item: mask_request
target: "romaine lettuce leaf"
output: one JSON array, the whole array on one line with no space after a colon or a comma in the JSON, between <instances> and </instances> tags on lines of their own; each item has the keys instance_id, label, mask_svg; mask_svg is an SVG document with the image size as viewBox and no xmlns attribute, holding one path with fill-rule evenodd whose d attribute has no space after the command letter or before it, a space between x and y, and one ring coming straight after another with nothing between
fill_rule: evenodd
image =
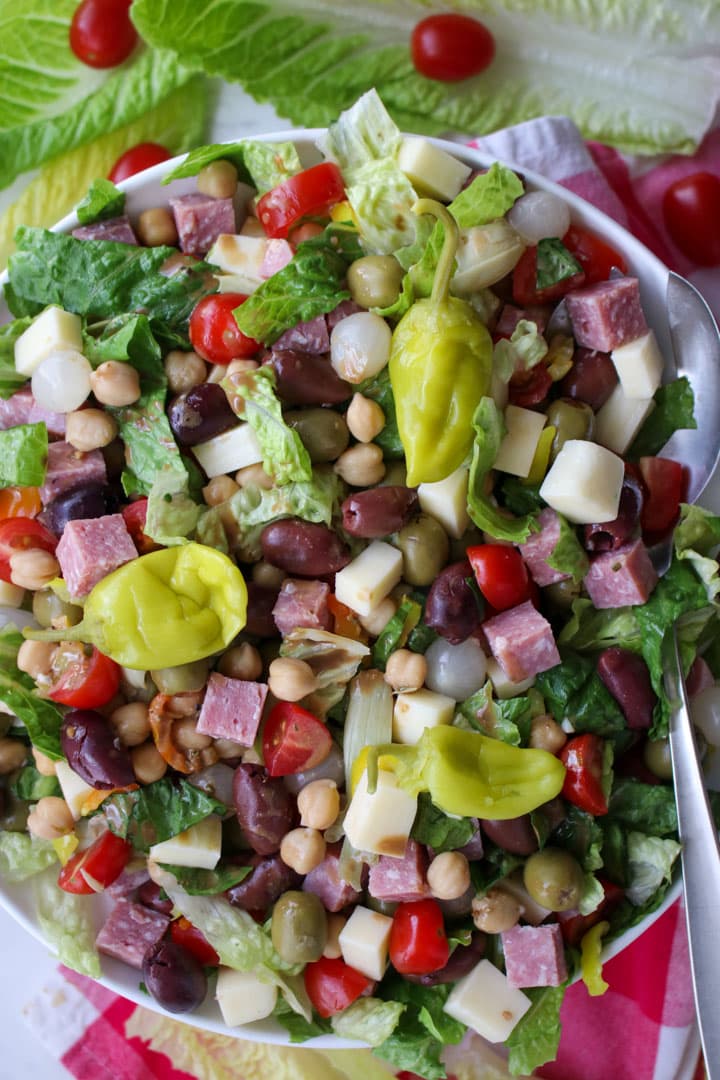
<instances>
[{"instance_id":1,"label":"romaine lettuce leaf","mask_svg":"<svg viewBox=\"0 0 720 1080\"><path fill-rule=\"evenodd\" d=\"M32 320L27 316L0 326L0 398L8 398L27 382L27 377L16 371L14 360L14 345L19 336L26 330Z\"/></svg>"},{"instance_id":2,"label":"romaine lettuce leaf","mask_svg":"<svg viewBox=\"0 0 720 1080\"><path fill-rule=\"evenodd\" d=\"M164 546L173 546L185 543L195 530L204 508L193 500L188 493L188 479L187 472L173 468L157 472L149 492L145 523L143 530L147 536Z\"/></svg>"},{"instance_id":3,"label":"romaine lettuce leaf","mask_svg":"<svg viewBox=\"0 0 720 1080\"><path fill-rule=\"evenodd\" d=\"M536 686L544 698L549 710L559 723L564 719L569 719L577 732L593 732L606 738L621 739L621 746L627 738L627 725L624 714L597 674L595 659L587 656L566 652L560 664L538 675L536 679Z\"/></svg>"},{"instance_id":4,"label":"romaine lettuce leaf","mask_svg":"<svg viewBox=\"0 0 720 1080\"><path fill-rule=\"evenodd\" d=\"M397 610L385 626L373 645L372 654L373 667L383 671L392 652L404 646L410 633L419 623L422 613L422 605L410 597L406 597L402 601Z\"/></svg>"},{"instance_id":5,"label":"romaine lettuce leaf","mask_svg":"<svg viewBox=\"0 0 720 1080\"><path fill-rule=\"evenodd\" d=\"M104 800L101 809L112 832L131 842L137 851L147 852L151 846L175 836L212 814L225 814L226 806L183 778L176 782L166 777L134 791L114 793Z\"/></svg>"},{"instance_id":6,"label":"romaine lettuce leaf","mask_svg":"<svg viewBox=\"0 0 720 1080\"><path fill-rule=\"evenodd\" d=\"M56 950L60 962L79 973L98 979L102 975L99 958L95 944L96 932L91 915L91 910L86 897L72 894L60 889L52 878L45 876L35 882L36 907L38 922L47 943Z\"/></svg>"},{"instance_id":7,"label":"romaine lettuce leaf","mask_svg":"<svg viewBox=\"0 0 720 1080\"><path fill-rule=\"evenodd\" d=\"M683 429L695 429L697 425L694 415L694 394L688 378L683 376L669 383L660 386L654 395L655 407L643 424L626 454L628 460L634 461L643 456L653 456L659 453L676 430Z\"/></svg>"},{"instance_id":8,"label":"romaine lettuce leaf","mask_svg":"<svg viewBox=\"0 0 720 1080\"><path fill-rule=\"evenodd\" d=\"M503 382L508 382L515 371L528 371L540 362L548 352L548 345L544 337L540 334L536 322L520 319L509 338L503 338L496 342L493 349L493 370Z\"/></svg>"},{"instance_id":9,"label":"romaine lettuce leaf","mask_svg":"<svg viewBox=\"0 0 720 1080\"><path fill-rule=\"evenodd\" d=\"M289 1034L291 1044L302 1043L314 1038L332 1033L332 1028L330 1020L321 1018L315 1013L310 1021L292 1009L284 998L279 998L272 1015Z\"/></svg>"},{"instance_id":10,"label":"romaine lettuce leaf","mask_svg":"<svg viewBox=\"0 0 720 1080\"><path fill-rule=\"evenodd\" d=\"M511 209L515 202L524 192L524 186L519 177L508 167L498 162L494 162L487 171L476 176L470 184L462 190L450 204L449 209L461 230L483 225L503 216Z\"/></svg>"},{"instance_id":11,"label":"romaine lettuce leaf","mask_svg":"<svg viewBox=\"0 0 720 1080\"><path fill-rule=\"evenodd\" d=\"M583 268L576 258L568 250L559 239L547 237L540 240L537 245L536 264L536 288L539 290L550 287L576 274L581 273Z\"/></svg>"},{"instance_id":12,"label":"romaine lettuce leaf","mask_svg":"<svg viewBox=\"0 0 720 1080\"><path fill-rule=\"evenodd\" d=\"M36 802L41 798L48 796L63 796L57 777L53 775L49 776L41 774L33 765L25 765L11 784L11 790L18 799L29 802Z\"/></svg>"},{"instance_id":13,"label":"romaine lettuce leaf","mask_svg":"<svg viewBox=\"0 0 720 1080\"><path fill-rule=\"evenodd\" d=\"M526 540L533 527L533 516L529 514L513 519L506 518L483 492L484 480L494 463L502 440L506 430L503 415L491 397L483 397L477 407L472 422L475 433L469 477L468 498L468 512L475 525L497 539L505 539L517 544Z\"/></svg>"},{"instance_id":14,"label":"romaine lettuce leaf","mask_svg":"<svg viewBox=\"0 0 720 1080\"><path fill-rule=\"evenodd\" d=\"M125 193L121 191L109 180L101 178L93 181L85 196L78 205L76 211L78 219L81 225L86 225L98 221L122 215L125 205Z\"/></svg>"},{"instance_id":15,"label":"romaine lettuce leaf","mask_svg":"<svg viewBox=\"0 0 720 1080\"><path fill-rule=\"evenodd\" d=\"M395 403L390 378L389 370L387 366L375 376L366 380L357 386L358 392L379 404L383 411L385 418L385 425L373 441L382 448L385 460L398 460L404 458L404 450L400 438L397 424Z\"/></svg>"},{"instance_id":16,"label":"romaine lettuce leaf","mask_svg":"<svg viewBox=\"0 0 720 1080\"><path fill-rule=\"evenodd\" d=\"M716 558L711 557L710 553L720 544L720 517L695 505L682 504L681 509L681 516L673 536L675 552L678 559L689 561L698 576L705 586L709 603L715 601L720 591L720 569Z\"/></svg>"},{"instance_id":17,"label":"romaine lettuce leaf","mask_svg":"<svg viewBox=\"0 0 720 1080\"><path fill-rule=\"evenodd\" d=\"M298 433L287 424L283 417L281 404L275 392L276 380L273 368L269 366L262 366L235 386L230 379L223 380L222 385L225 390L244 399L244 418L254 430L263 454L263 468L278 486L293 482L309 482L312 477L312 467L309 455Z\"/></svg>"},{"instance_id":18,"label":"romaine lettuce leaf","mask_svg":"<svg viewBox=\"0 0 720 1080\"><path fill-rule=\"evenodd\" d=\"M581 583L589 568L589 559L578 538L576 530L562 515L558 515L560 529L558 541L546 561L551 568L563 573L568 573L573 581L577 584Z\"/></svg>"},{"instance_id":19,"label":"romaine lettuce leaf","mask_svg":"<svg viewBox=\"0 0 720 1080\"><path fill-rule=\"evenodd\" d=\"M316 678L316 686L313 692L303 700L304 707L322 717L343 698L346 686L356 673L360 664L370 653L369 648L360 642L317 629L304 627L297 627L284 637L279 655L304 660L312 668Z\"/></svg>"},{"instance_id":20,"label":"romaine lettuce leaf","mask_svg":"<svg viewBox=\"0 0 720 1080\"><path fill-rule=\"evenodd\" d=\"M663 837L676 834L678 826L674 793L672 787L660 784L646 784L632 777L616 777L609 802L609 820L617 822L627 829L639 831L659 837Z\"/></svg>"},{"instance_id":21,"label":"romaine lettuce leaf","mask_svg":"<svg viewBox=\"0 0 720 1080\"><path fill-rule=\"evenodd\" d=\"M61 749L60 736L63 713L52 701L36 696L35 684L31 677L18 669L16 661L18 651L24 640L23 635L9 622L0 631L0 699L24 725L32 744L53 760L65 759Z\"/></svg>"},{"instance_id":22,"label":"romaine lettuce leaf","mask_svg":"<svg viewBox=\"0 0 720 1080\"><path fill-rule=\"evenodd\" d=\"M42 485L45 479L48 449L48 432L44 421L31 424L22 424L0 431L0 487Z\"/></svg>"},{"instance_id":23,"label":"romaine lettuce leaf","mask_svg":"<svg viewBox=\"0 0 720 1080\"><path fill-rule=\"evenodd\" d=\"M195 148L190 152L185 160L163 179L163 185L177 179L194 176L209 164L218 159L229 160L236 166L240 179L253 185L262 194L300 171L302 167L296 148L292 142L280 142L264 143L249 139L233 143L214 144Z\"/></svg>"},{"instance_id":24,"label":"romaine lettuce leaf","mask_svg":"<svg viewBox=\"0 0 720 1080\"><path fill-rule=\"evenodd\" d=\"M23 832L9 832L1 831L0 836L0 877L10 883L19 883L43 871L57 862L57 856L51 841L42 840Z\"/></svg>"},{"instance_id":25,"label":"romaine lettuce leaf","mask_svg":"<svg viewBox=\"0 0 720 1080\"><path fill-rule=\"evenodd\" d=\"M669 883L672 878L672 868L681 850L681 844L675 840L632 831L627 836L628 881L625 894L632 904L641 905L647 902L664 882Z\"/></svg>"},{"instance_id":26,"label":"romaine lettuce leaf","mask_svg":"<svg viewBox=\"0 0 720 1080\"><path fill-rule=\"evenodd\" d=\"M504 700L493 700L492 685L489 680L484 686L458 705L458 711L454 723L458 726L467 726L512 745L519 746L527 743L532 717L532 707L528 697L520 696ZM465 724L460 723L459 717L463 718Z\"/></svg>"},{"instance_id":27,"label":"romaine lettuce leaf","mask_svg":"<svg viewBox=\"0 0 720 1080\"><path fill-rule=\"evenodd\" d=\"M513 1029L505 1043L509 1051L508 1066L512 1075L530 1075L543 1064L554 1060L557 1055L561 1031L560 1019L559 1015L567 984L557 987L529 988L522 991L532 999L532 1006Z\"/></svg>"},{"instance_id":28,"label":"romaine lettuce leaf","mask_svg":"<svg viewBox=\"0 0 720 1080\"><path fill-rule=\"evenodd\" d=\"M332 1017L331 1023L332 1031L340 1038L361 1040L376 1048L391 1036L407 1006L399 1002L387 1001L372 997L361 997L341 1012Z\"/></svg>"},{"instance_id":29,"label":"romaine lettuce leaf","mask_svg":"<svg viewBox=\"0 0 720 1080\"><path fill-rule=\"evenodd\" d=\"M228 889L241 882L252 872L252 866L240 866L220 863L213 870L201 868L178 866L160 863L161 868L173 875L182 889L190 896L211 896L223 893Z\"/></svg>"},{"instance_id":30,"label":"romaine lettuce leaf","mask_svg":"<svg viewBox=\"0 0 720 1080\"><path fill-rule=\"evenodd\" d=\"M425 987L410 983L396 976L384 979L377 991L387 1001L407 1005L393 1033L375 1049L378 1055L399 1070L406 1070L417 1073L428 1080L443 1080L447 1073L440 1059L444 1046L459 1043L465 1034L465 1026L445 1013L443 1007L452 988L448 985Z\"/></svg>"},{"instance_id":31,"label":"romaine lettuce leaf","mask_svg":"<svg viewBox=\"0 0 720 1080\"><path fill-rule=\"evenodd\" d=\"M436 854L441 852L454 850L468 843L476 829L471 819L451 817L435 806L427 793L421 793L418 797L418 808L411 834L412 838L421 843L432 847Z\"/></svg>"}]
</instances>

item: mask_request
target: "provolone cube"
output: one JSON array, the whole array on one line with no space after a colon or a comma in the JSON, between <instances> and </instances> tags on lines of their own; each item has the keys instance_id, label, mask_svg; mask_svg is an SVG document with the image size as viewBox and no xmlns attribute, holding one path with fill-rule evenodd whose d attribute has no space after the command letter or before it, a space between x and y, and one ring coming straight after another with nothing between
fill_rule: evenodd
<instances>
[{"instance_id":1,"label":"provolone cube","mask_svg":"<svg viewBox=\"0 0 720 1080\"><path fill-rule=\"evenodd\" d=\"M388 942L393 922L392 918L358 905L354 910L339 935L338 941L345 963L372 979L381 980L387 966Z\"/></svg>"},{"instance_id":2,"label":"provolone cube","mask_svg":"<svg viewBox=\"0 0 720 1080\"><path fill-rule=\"evenodd\" d=\"M502 441L493 468L520 477L527 477L534 458L540 436L546 421L545 414L509 404L504 413L507 432Z\"/></svg>"},{"instance_id":3,"label":"provolone cube","mask_svg":"<svg viewBox=\"0 0 720 1080\"><path fill-rule=\"evenodd\" d=\"M655 403L652 397L646 398L627 397L623 389L622 384L618 384L606 402L596 414L595 437L599 443L621 456L631 444L643 423L655 407Z\"/></svg>"},{"instance_id":4,"label":"provolone cube","mask_svg":"<svg viewBox=\"0 0 720 1080\"><path fill-rule=\"evenodd\" d=\"M439 522L451 538L459 539L467 529L470 523L467 506L469 468L461 466L442 480L431 483L421 483L418 488L418 496L421 509Z\"/></svg>"},{"instance_id":5,"label":"provolone cube","mask_svg":"<svg viewBox=\"0 0 720 1080\"><path fill-rule=\"evenodd\" d=\"M398 583L401 579L403 566L402 553L396 548L382 541L375 540L335 576L335 592L336 598L361 616L368 616Z\"/></svg>"},{"instance_id":6,"label":"provolone cube","mask_svg":"<svg viewBox=\"0 0 720 1080\"><path fill-rule=\"evenodd\" d=\"M465 181L471 173L471 168L422 137L405 137L402 142L398 156L398 165L410 180L419 193L448 203L458 195Z\"/></svg>"},{"instance_id":7,"label":"provolone cube","mask_svg":"<svg viewBox=\"0 0 720 1080\"><path fill-rule=\"evenodd\" d=\"M248 423L240 423L235 427L193 447L195 457L209 478L234 472L249 465L255 464L263 461L263 454L255 432Z\"/></svg>"},{"instance_id":8,"label":"provolone cube","mask_svg":"<svg viewBox=\"0 0 720 1080\"><path fill-rule=\"evenodd\" d=\"M216 998L225 1024L231 1028L251 1023L269 1016L273 1011L277 1002L278 990L274 984L263 982L250 972L243 972L221 966L218 971L216 989Z\"/></svg>"},{"instance_id":9,"label":"provolone cube","mask_svg":"<svg viewBox=\"0 0 720 1080\"><path fill-rule=\"evenodd\" d=\"M494 657L488 657L487 662L487 677L491 680L494 696L499 699L505 700L525 693L535 682L535 675L518 682L511 681L502 667Z\"/></svg>"},{"instance_id":10,"label":"provolone cube","mask_svg":"<svg viewBox=\"0 0 720 1080\"><path fill-rule=\"evenodd\" d=\"M56 775L64 798L75 820L79 820L82 815L83 806L89 798L97 795L97 790L89 785L64 761L56 761Z\"/></svg>"},{"instance_id":11,"label":"provolone cube","mask_svg":"<svg viewBox=\"0 0 720 1080\"><path fill-rule=\"evenodd\" d=\"M17 338L14 348L15 368L21 375L31 376L39 365L53 352L70 350L82 353L83 344L82 335L82 322L79 315L65 311L56 305L47 308L37 316L26 330Z\"/></svg>"},{"instance_id":12,"label":"provolone cube","mask_svg":"<svg viewBox=\"0 0 720 1080\"><path fill-rule=\"evenodd\" d=\"M211 870L215 868L220 858L222 838L221 819L215 815L211 815L175 836L151 846L148 856L156 862Z\"/></svg>"},{"instance_id":13,"label":"provolone cube","mask_svg":"<svg viewBox=\"0 0 720 1080\"><path fill-rule=\"evenodd\" d=\"M268 241L266 237L235 234L220 234L208 253L206 261L230 274L237 274L254 279L259 283L262 279L260 269L266 254Z\"/></svg>"},{"instance_id":14,"label":"provolone cube","mask_svg":"<svg viewBox=\"0 0 720 1080\"><path fill-rule=\"evenodd\" d=\"M345 816L344 825L345 834L354 848L362 851L399 858L404 856L411 829L417 812L417 799L399 787L394 774L384 769L379 769L375 793L369 794L367 772L363 772L358 782Z\"/></svg>"},{"instance_id":15,"label":"provolone cube","mask_svg":"<svg viewBox=\"0 0 720 1080\"><path fill-rule=\"evenodd\" d=\"M413 745L418 742L426 728L452 723L455 709L455 699L422 687L416 691L399 693L395 700L393 715L393 741Z\"/></svg>"},{"instance_id":16,"label":"provolone cube","mask_svg":"<svg viewBox=\"0 0 720 1080\"><path fill-rule=\"evenodd\" d=\"M217 283L217 289L218 293L239 293L247 295L254 293L261 283L261 282L241 274L234 274L216 274L215 279Z\"/></svg>"},{"instance_id":17,"label":"provolone cube","mask_svg":"<svg viewBox=\"0 0 720 1080\"><path fill-rule=\"evenodd\" d=\"M482 960L471 972L456 983L444 1006L444 1010L455 1019L465 1024L490 1042L495 1043L504 1042L532 1004L530 998L519 989L510 986L506 976L488 960Z\"/></svg>"},{"instance_id":18,"label":"provolone cube","mask_svg":"<svg viewBox=\"0 0 720 1080\"><path fill-rule=\"evenodd\" d=\"M645 335L616 348L610 354L626 398L651 399L661 383L664 367L664 360L653 331L649 330Z\"/></svg>"},{"instance_id":19,"label":"provolone cube","mask_svg":"<svg viewBox=\"0 0 720 1080\"><path fill-rule=\"evenodd\" d=\"M617 517L624 474L624 464L621 458L603 446L584 440L568 440L563 446L546 476L540 489L540 496L547 504L574 523L583 524L599 523L613 520Z\"/></svg>"},{"instance_id":20,"label":"provolone cube","mask_svg":"<svg viewBox=\"0 0 720 1080\"><path fill-rule=\"evenodd\" d=\"M501 218L488 224L461 231L457 253L457 269L451 281L451 292L464 296L494 284L513 270L525 249L523 241L505 219Z\"/></svg>"}]
</instances>

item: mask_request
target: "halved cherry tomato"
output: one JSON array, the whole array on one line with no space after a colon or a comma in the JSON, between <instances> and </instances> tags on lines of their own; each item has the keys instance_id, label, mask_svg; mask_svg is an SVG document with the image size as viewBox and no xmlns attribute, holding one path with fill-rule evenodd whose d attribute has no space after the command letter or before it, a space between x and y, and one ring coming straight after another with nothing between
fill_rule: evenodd
<instances>
[{"instance_id":1,"label":"halved cherry tomato","mask_svg":"<svg viewBox=\"0 0 720 1080\"><path fill-rule=\"evenodd\" d=\"M574 289L581 287L587 280L584 272L574 274L550 286L541 289L537 288L537 247L533 245L525 249L513 271L512 290L514 303L524 307L547 303L551 301L558 300Z\"/></svg>"},{"instance_id":2,"label":"halved cherry tomato","mask_svg":"<svg viewBox=\"0 0 720 1080\"><path fill-rule=\"evenodd\" d=\"M44 526L39 522L26 517L11 517L0 522L0 579L11 583L10 562L11 556L17 552L35 549L40 549L50 552L54 552L58 543L57 538Z\"/></svg>"},{"instance_id":3,"label":"halved cherry tomato","mask_svg":"<svg viewBox=\"0 0 720 1080\"><path fill-rule=\"evenodd\" d=\"M108 174L108 179L117 184L124 180L161 162L169 160L171 154L164 146L153 142L144 142L131 147L119 157Z\"/></svg>"},{"instance_id":4,"label":"halved cherry tomato","mask_svg":"<svg viewBox=\"0 0 720 1080\"><path fill-rule=\"evenodd\" d=\"M247 295L236 293L224 293L205 296L194 308L189 320L189 336L194 349L204 359L215 364L229 364L233 359L253 356L261 347L260 343L244 334L238 326L233 311L247 299Z\"/></svg>"},{"instance_id":5,"label":"halved cherry tomato","mask_svg":"<svg viewBox=\"0 0 720 1080\"><path fill-rule=\"evenodd\" d=\"M445 967L449 958L449 945L445 931L443 913L437 901L429 898L418 901L400 903L395 912L389 938L389 958L396 970L402 974L425 975Z\"/></svg>"},{"instance_id":6,"label":"halved cherry tomato","mask_svg":"<svg viewBox=\"0 0 720 1080\"><path fill-rule=\"evenodd\" d=\"M674 243L687 258L702 266L715 266L720 264L720 178L714 174L706 171L700 171L681 178L669 186L664 195L662 205L664 223Z\"/></svg>"},{"instance_id":7,"label":"halved cherry tomato","mask_svg":"<svg viewBox=\"0 0 720 1080\"><path fill-rule=\"evenodd\" d=\"M142 497L125 506L122 510L122 516L132 540L140 555L144 555L161 547L157 543L144 533L144 527L146 522L148 501L148 497Z\"/></svg>"},{"instance_id":8,"label":"halved cherry tomato","mask_svg":"<svg viewBox=\"0 0 720 1080\"><path fill-rule=\"evenodd\" d=\"M667 532L675 523L679 515L686 485L685 469L682 464L671 459L654 456L640 457L639 464L640 472L647 491L643 504L641 515L641 525L643 532L655 538Z\"/></svg>"},{"instance_id":9,"label":"halved cherry tomato","mask_svg":"<svg viewBox=\"0 0 720 1080\"><path fill-rule=\"evenodd\" d=\"M202 932L183 916L171 922L170 933L172 941L189 951L203 966L216 966L220 964L220 959L216 951L207 940Z\"/></svg>"},{"instance_id":10,"label":"halved cherry tomato","mask_svg":"<svg viewBox=\"0 0 720 1080\"><path fill-rule=\"evenodd\" d=\"M25 487L10 487L0 490L0 519L15 517L33 518L40 512L42 505L38 488L33 486Z\"/></svg>"},{"instance_id":11,"label":"halved cherry tomato","mask_svg":"<svg viewBox=\"0 0 720 1080\"><path fill-rule=\"evenodd\" d=\"M69 38L72 51L83 63L94 68L103 69L117 66L127 59L132 52L138 39L138 34L129 17L130 0L83 0L76 9L71 22Z\"/></svg>"},{"instance_id":12,"label":"halved cherry tomato","mask_svg":"<svg viewBox=\"0 0 720 1080\"><path fill-rule=\"evenodd\" d=\"M257 215L268 237L275 238L286 238L291 228L304 216L323 214L333 205L341 201L345 196L344 182L339 167L332 162L324 162L297 173L263 195L257 202Z\"/></svg>"},{"instance_id":13,"label":"halved cherry tomato","mask_svg":"<svg viewBox=\"0 0 720 1080\"><path fill-rule=\"evenodd\" d=\"M93 646L91 655L87 656L81 644L68 647L61 647L56 651L51 674L52 681L47 694L54 702L81 709L95 709L107 704L116 694L120 685L121 669L117 663Z\"/></svg>"},{"instance_id":14,"label":"halved cherry tomato","mask_svg":"<svg viewBox=\"0 0 720 1080\"><path fill-rule=\"evenodd\" d=\"M66 892L84 895L102 891L116 880L129 861L133 851L131 844L117 836L108 830L100 835L89 848L74 855L61 870L57 884Z\"/></svg>"},{"instance_id":15,"label":"halved cherry tomato","mask_svg":"<svg viewBox=\"0 0 720 1080\"><path fill-rule=\"evenodd\" d=\"M321 1017L326 1018L341 1012L372 987L373 983L369 978L344 962L341 958L331 959L323 957L317 961L308 963L304 971L304 984L312 1005Z\"/></svg>"},{"instance_id":16,"label":"halved cherry tomato","mask_svg":"<svg viewBox=\"0 0 720 1080\"><path fill-rule=\"evenodd\" d=\"M586 733L571 738L560 751L559 757L566 769L565 779L562 790L562 795L565 799L594 816L604 815L609 811L602 785L604 740L600 736L590 733Z\"/></svg>"},{"instance_id":17,"label":"halved cherry tomato","mask_svg":"<svg viewBox=\"0 0 720 1080\"><path fill-rule=\"evenodd\" d=\"M332 738L326 726L312 713L293 702L280 701L272 708L265 722L263 733L263 756L269 775L273 777L288 775L312 768L326 758L331 748Z\"/></svg>"},{"instance_id":18,"label":"halved cherry tomato","mask_svg":"<svg viewBox=\"0 0 720 1080\"><path fill-rule=\"evenodd\" d=\"M587 285L608 279L611 269L617 268L624 274L627 270L626 261L620 253L591 231L580 226L573 224L562 239L563 244L575 257L583 268Z\"/></svg>"},{"instance_id":19,"label":"halved cherry tomato","mask_svg":"<svg viewBox=\"0 0 720 1080\"><path fill-rule=\"evenodd\" d=\"M478 74L488 67L495 55L495 41L489 30L476 19L460 14L447 13L432 15L420 21L413 29L410 45L413 65L420 74L428 78L445 82L456 82Z\"/></svg>"},{"instance_id":20,"label":"halved cherry tomato","mask_svg":"<svg viewBox=\"0 0 720 1080\"><path fill-rule=\"evenodd\" d=\"M506 610L531 599L531 584L527 569L520 553L513 547L503 544L483 544L468 548L466 553L472 567L479 588L485 598L497 612Z\"/></svg>"},{"instance_id":21,"label":"halved cherry tomato","mask_svg":"<svg viewBox=\"0 0 720 1080\"><path fill-rule=\"evenodd\" d=\"M577 947L585 933L609 914L620 904L624 897L624 889L598 874L598 880L603 887L604 898L593 912L585 916L576 913L564 912L557 912L557 917L563 938L566 944Z\"/></svg>"}]
</instances>

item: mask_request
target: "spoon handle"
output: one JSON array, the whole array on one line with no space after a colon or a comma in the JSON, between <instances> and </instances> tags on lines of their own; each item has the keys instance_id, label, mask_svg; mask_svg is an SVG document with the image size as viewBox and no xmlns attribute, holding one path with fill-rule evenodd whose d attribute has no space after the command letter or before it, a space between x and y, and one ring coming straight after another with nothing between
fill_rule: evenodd
<instances>
[{"instance_id":1,"label":"spoon handle","mask_svg":"<svg viewBox=\"0 0 720 1080\"><path fill-rule=\"evenodd\" d=\"M674 626L664 641L664 666L665 686L672 708L669 725L670 742L682 859L685 906L696 1009L708 1080L720 1079L720 1025L717 1021L717 1009L720 998L720 849L717 830L712 817L699 758L680 661L676 630Z\"/></svg>"}]
</instances>

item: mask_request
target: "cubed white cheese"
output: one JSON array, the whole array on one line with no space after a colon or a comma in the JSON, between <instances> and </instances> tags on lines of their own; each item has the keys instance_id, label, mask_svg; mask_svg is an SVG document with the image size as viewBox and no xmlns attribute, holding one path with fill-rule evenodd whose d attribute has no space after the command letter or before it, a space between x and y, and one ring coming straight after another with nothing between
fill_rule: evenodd
<instances>
[{"instance_id":1,"label":"cubed white cheese","mask_svg":"<svg viewBox=\"0 0 720 1080\"><path fill-rule=\"evenodd\" d=\"M267 1017L272 1013L276 1005L278 992L277 987L271 983L263 982L250 972L243 972L221 966L217 975L216 998L225 1024L230 1027L242 1026Z\"/></svg>"},{"instance_id":2,"label":"cubed white cheese","mask_svg":"<svg viewBox=\"0 0 720 1080\"><path fill-rule=\"evenodd\" d=\"M18 608L22 605L25 595L25 589L8 582L0 581L0 604L9 607Z\"/></svg>"},{"instance_id":3,"label":"cubed white cheese","mask_svg":"<svg viewBox=\"0 0 720 1080\"><path fill-rule=\"evenodd\" d=\"M514 682L510 680L502 667L493 657L488 657L487 662L487 675L492 684L493 692L495 697L502 700L511 698L522 694L535 683L535 675L519 682Z\"/></svg>"},{"instance_id":4,"label":"cubed white cheese","mask_svg":"<svg viewBox=\"0 0 720 1080\"><path fill-rule=\"evenodd\" d=\"M545 502L572 522L582 524L599 523L614 520L617 515L624 474L624 465L622 459L605 447L586 440L568 440L562 448L546 476L540 489L540 496Z\"/></svg>"},{"instance_id":5,"label":"cubed white cheese","mask_svg":"<svg viewBox=\"0 0 720 1080\"><path fill-rule=\"evenodd\" d=\"M493 468L520 477L527 477L532 464L540 436L546 421L545 414L513 405L508 405L504 414L507 432L502 441Z\"/></svg>"},{"instance_id":6,"label":"cubed white cheese","mask_svg":"<svg viewBox=\"0 0 720 1080\"><path fill-rule=\"evenodd\" d=\"M399 693L395 700L393 715L393 741L413 745L418 742L426 728L452 723L455 709L455 699L422 687L416 691Z\"/></svg>"},{"instance_id":7,"label":"cubed white cheese","mask_svg":"<svg viewBox=\"0 0 720 1080\"><path fill-rule=\"evenodd\" d=\"M397 584L401 580L403 566L402 553L396 548L382 541L375 540L335 576L335 592L336 598L361 616L368 616Z\"/></svg>"},{"instance_id":8,"label":"cubed white cheese","mask_svg":"<svg viewBox=\"0 0 720 1080\"><path fill-rule=\"evenodd\" d=\"M218 293L240 293L246 295L251 295L259 287L260 282L240 274L216 274L215 279L217 283L217 289Z\"/></svg>"},{"instance_id":9,"label":"cubed white cheese","mask_svg":"<svg viewBox=\"0 0 720 1080\"><path fill-rule=\"evenodd\" d=\"M504 1042L518 1022L531 1006L531 999L519 989L510 986L506 976L488 960L482 960L471 972L456 983L444 1006L444 1010L451 1016L474 1030L491 1043Z\"/></svg>"},{"instance_id":10,"label":"cubed white cheese","mask_svg":"<svg viewBox=\"0 0 720 1080\"><path fill-rule=\"evenodd\" d=\"M650 329L646 334L639 338L616 348L610 354L626 397L644 399L652 398L661 383L664 367L664 360L659 348L654 332Z\"/></svg>"},{"instance_id":11,"label":"cubed white cheese","mask_svg":"<svg viewBox=\"0 0 720 1080\"><path fill-rule=\"evenodd\" d=\"M363 773L358 782L345 816L344 825L345 833L353 847L361 851L403 858L410 833L417 811L417 799L399 787L393 773L379 768L376 791L369 794L367 772Z\"/></svg>"},{"instance_id":12,"label":"cubed white cheese","mask_svg":"<svg viewBox=\"0 0 720 1080\"><path fill-rule=\"evenodd\" d=\"M156 862L213 870L220 859L222 835L221 819L215 815L211 815L173 837L152 846L149 851L149 857Z\"/></svg>"},{"instance_id":13,"label":"cubed white cheese","mask_svg":"<svg viewBox=\"0 0 720 1080\"><path fill-rule=\"evenodd\" d=\"M418 488L418 498L422 510L438 520L450 537L459 539L467 529L470 523L467 506L469 468L461 466L442 480L431 483L421 483Z\"/></svg>"},{"instance_id":14,"label":"cubed white cheese","mask_svg":"<svg viewBox=\"0 0 720 1080\"><path fill-rule=\"evenodd\" d=\"M387 965L388 943L393 921L392 918L358 905L354 910L339 935L338 940L343 959L346 963L369 978L379 980L383 977Z\"/></svg>"},{"instance_id":15,"label":"cubed white cheese","mask_svg":"<svg viewBox=\"0 0 720 1080\"><path fill-rule=\"evenodd\" d=\"M64 798L75 820L79 820L82 815L82 807L89 798L97 796L97 790L89 785L64 761L56 761L56 775Z\"/></svg>"},{"instance_id":16,"label":"cubed white cheese","mask_svg":"<svg viewBox=\"0 0 720 1080\"><path fill-rule=\"evenodd\" d=\"M618 384L606 402L596 414L595 437L599 443L619 455L623 455L632 442L645 420L656 406L652 397L647 398L629 397L625 394L622 384Z\"/></svg>"},{"instance_id":17,"label":"cubed white cheese","mask_svg":"<svg viewBox=\"0 0 720 1080\"><path fill-rule=\"evenodd\" d=\"M263 454L255 432L249 424L240 422L237 426L193 447L195 457L209 478L233 472L250 465L263 461Z\"/></svg>"},{"instance_id":18,"label":"cubed white cheese","mask_svg":"<svg viewBox=\"0 0 720 1080\"><path fill-rule=\"evenodd\" d=\"M259 283L262 279L260 270L267 251L268 239L264 236L253 236L237 234L221 234L212 246L207 256L206 261L230 274L238 274L255 280Z\"/></svg>"},{"instance_id":19,"label":"cubed white cheese","mask_svg":"<svg viewBox=\"0 0 720 1080\"><path fill-rule=\"evenodd\" d=\"M15 342L14 351L15 367L18 372L28 377L32 375L41 362L53 352L69 350L82 352L82 322L79 315L65 311L57 306L50 306L39 314Z\"/></svg>"},{"instance_id":20,"label":"cubed white cheese","mask_svg":"<svg viewBox=\"0 0 720 1080\"><path fill-rule=\"evenodd\" d=\"M402 142L398 156L398 165L420 194L448 203L458 195L465 181L471 173L471 168L422 137L405 137Z\"/></svg>"},{"instance_id":21,"label":"cubed white cheese","mask_svg":"<svg viewBox=\"0 0 720 1080\"><path fill-rule=\"evenodd\" d=\"M520 258L525 248L524 242L506 220L501 218L487 224L460 231L457 255L457 269L451 281L451 292L464 296L494 284L511 272Z\"/></svg>"}]
</instances>

